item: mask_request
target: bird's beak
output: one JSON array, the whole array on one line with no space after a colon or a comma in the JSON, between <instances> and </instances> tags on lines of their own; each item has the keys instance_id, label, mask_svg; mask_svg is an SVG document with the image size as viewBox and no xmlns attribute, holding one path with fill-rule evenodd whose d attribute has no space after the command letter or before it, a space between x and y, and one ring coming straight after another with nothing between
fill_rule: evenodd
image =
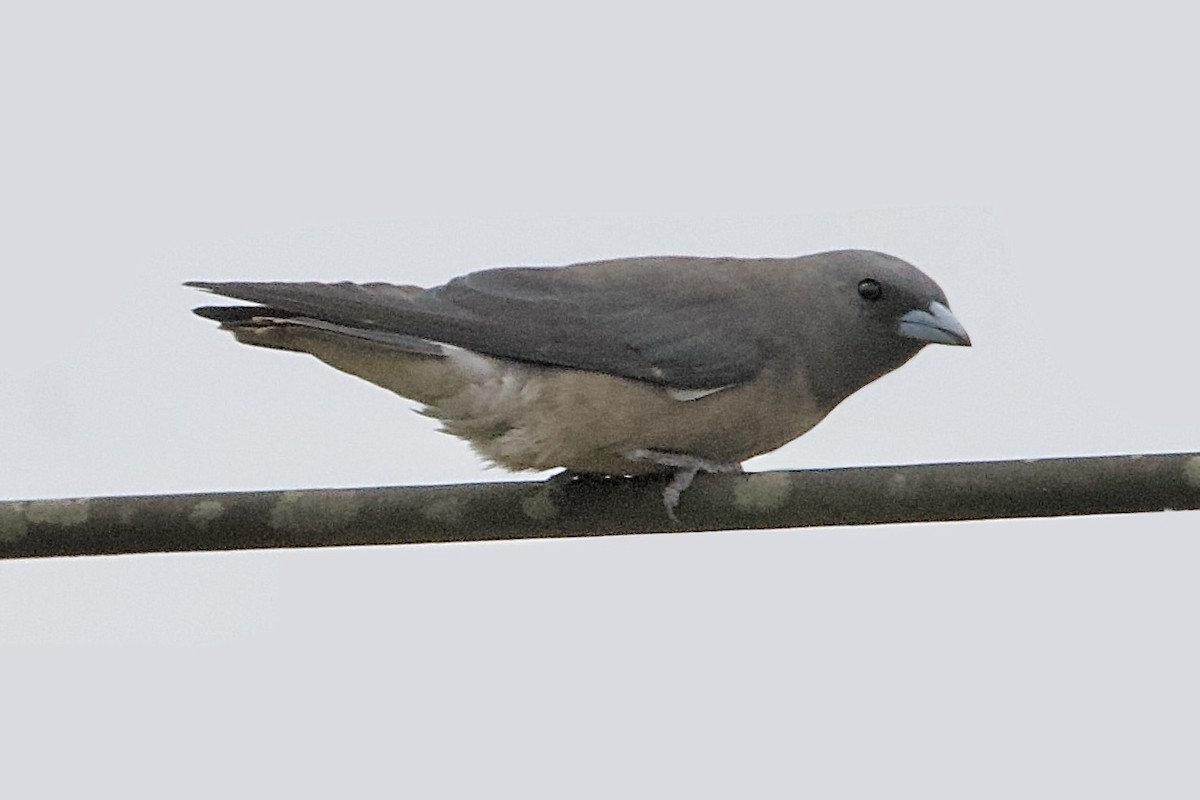
<instances>
[{"instance_id":1,"label":"bird's beak","mask_svg":"<svg viewBox=\"0 0 1200 800\"><path fill-rule=\"evenodd\" d=\"M900 319L898 331L901 336L928 342L961 346L971 346L971 340L961 324L947 306L937 301L932 301L927 310L914 309L904 314Z\"/></svg>"}]
</instances>

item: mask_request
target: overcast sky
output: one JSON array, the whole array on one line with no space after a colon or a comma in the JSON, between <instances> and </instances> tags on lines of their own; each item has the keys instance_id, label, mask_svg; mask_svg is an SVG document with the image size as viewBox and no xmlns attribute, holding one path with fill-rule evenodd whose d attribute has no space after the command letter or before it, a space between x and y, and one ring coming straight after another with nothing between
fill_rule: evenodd
<instances>
[{"instance_id":1,"label":"overcast sky","mask_svg":"<svg viewBox=\"0 0 1200 800\"><path fill-rule=\"evenodd\" d=\"M941 283L975 347L935 348L851 398L806 437L746 465L755 469L1198 450L1196 192L1195 44L1171 5L1123 16L1083 5L1044 3L977 16L959 4L701 11L689 5L475 6L409 12L339 3L319 12L281 4L209 4L195 13L120 1L7 11L0 32L6 106L0 153L4 310L0 318L0 499L508 480L398 398L301 355L245 348L189 312L206 296L179 286L186 279L388 280L432 286L471 269L653 254L796 255L843 247L877 248L911 260ZM1200 791L1196 630L1200 515L1182 514L332 550L112 557L0 563L0 648L9 692L0 715L0 743L13 796L67 796L112 789L128 796L646 797L1194 797Z\"/></svg>"}]
</instances>

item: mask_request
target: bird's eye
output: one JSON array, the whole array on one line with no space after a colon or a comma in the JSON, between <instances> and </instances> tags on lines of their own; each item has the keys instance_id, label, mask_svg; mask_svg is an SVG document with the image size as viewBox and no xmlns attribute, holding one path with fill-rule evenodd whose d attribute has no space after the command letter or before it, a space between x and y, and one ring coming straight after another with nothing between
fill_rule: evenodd
<instances>
[{"instance_id":1,"label":"bird's eye","mask_svg":"<svg viewBox=\"0 0 1200 800\"><path fill-rule=\"evenodd\" d=\"M858 292L863 299L873 302L881 299L883 292L882 287L878 281L873 279L868 278L859 282L858 287Z\"/></svg>"}]
</instances>

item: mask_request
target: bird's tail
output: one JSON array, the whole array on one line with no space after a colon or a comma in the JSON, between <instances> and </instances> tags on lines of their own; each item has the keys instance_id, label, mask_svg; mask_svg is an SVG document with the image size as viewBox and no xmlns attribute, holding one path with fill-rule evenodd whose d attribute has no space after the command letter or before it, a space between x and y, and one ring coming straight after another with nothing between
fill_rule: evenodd
<instances>
[{"instance_id":1,"label":"bird's tail","mask_svg":"<svg viewBox=\"0 0 1200 800\"><path fill-rule=\"evenodd\" d=\"M199 316L216 321L240 342L249 345L311 354L333 367L366 380L405 397L431 406L463 390L465 386L492 368L490 359L413 336L328 322L264 306L207 306L193 309Z\"/></svg>"}]
</instances>

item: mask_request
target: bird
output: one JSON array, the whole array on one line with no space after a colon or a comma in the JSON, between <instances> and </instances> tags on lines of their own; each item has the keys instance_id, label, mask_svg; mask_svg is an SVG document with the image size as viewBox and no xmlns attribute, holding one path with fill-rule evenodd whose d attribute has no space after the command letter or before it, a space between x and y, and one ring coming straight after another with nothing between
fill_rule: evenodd
<instances>
[{"instance_id":1,"label":"bird","mask_svg":"<svg viewBox=\"0 0 1200 800\"><path fill-rule=\"evenodd\" d=\"M187 286L254 305L203 306L193 310L249 345L310 354L329 365L414 401L448 433L465 440L486 462L518 472L563 468L566 475L670 476L662 500L673 521L682 495L699 472L739 472L744 460L776 449L808 432L851 394L909 361L928 343L969 347L971 341L939 285L916 267L898 257L871 250L839 250L794 257L747 258L686 256L629 257L549 267L499 267L472 272L431 288L380 282L186 282Z\"/></svg>"}]
</instances>

